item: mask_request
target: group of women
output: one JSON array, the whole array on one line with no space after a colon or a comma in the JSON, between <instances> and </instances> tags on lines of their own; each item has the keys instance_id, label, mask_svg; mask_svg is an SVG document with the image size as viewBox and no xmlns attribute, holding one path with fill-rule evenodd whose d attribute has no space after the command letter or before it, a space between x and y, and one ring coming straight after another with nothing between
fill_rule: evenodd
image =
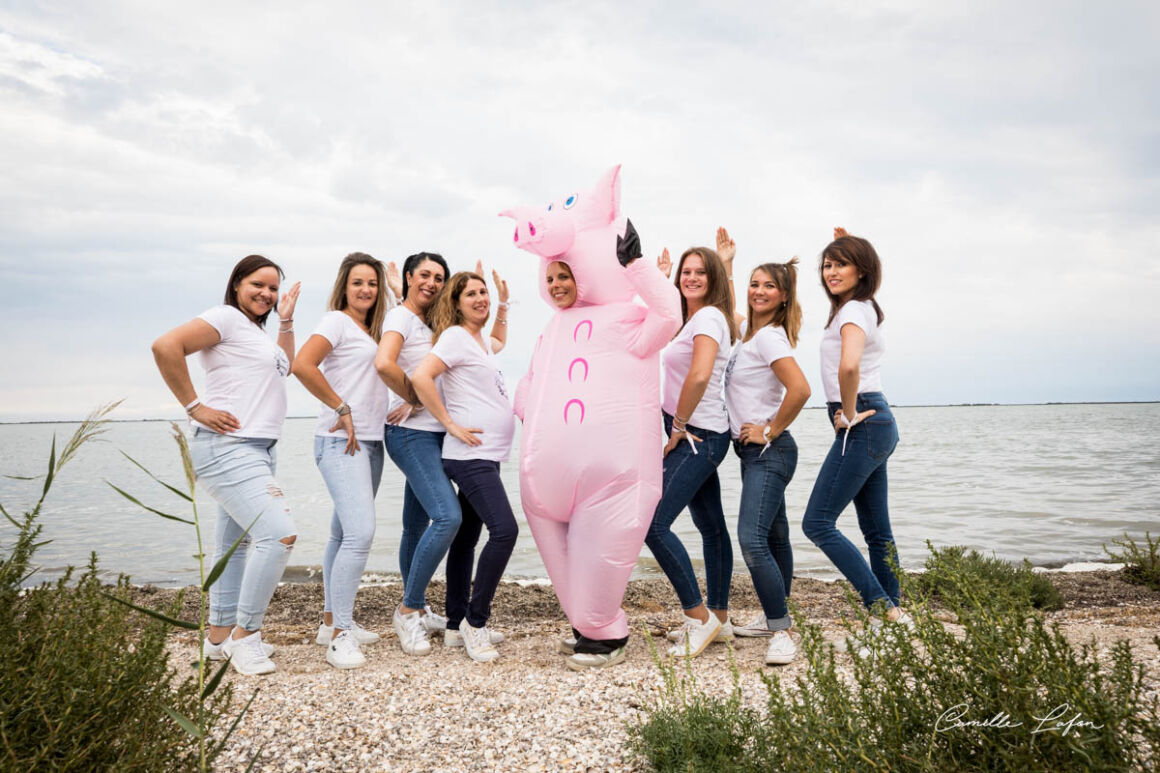
<instances>
[{"instance_id":1,"label":"group of women","mask_svg":"<svg viewBox=\"0 0 1160 773\"><path fill-rule=\"evenodd\" d=\"M355 597L375 532L374 498L382 476L384 452L405 476L400 554L403 597L392 619L402 651L415 656L430 654L433 631L478 662L496 660L504 635L488 627L493 599L519 532L499 471L509 452L514 429L512 406L495 359L507 341L508 290L498 273L491 272L498 299L491 327L492 301L481 267L452 275L442 256L426 252L408 256L401 271L361 252L343 259L325 314L313 334L296 351L293 326L298 284L279 297L284 272L264 256L250 255L233 267L223 303L161 336L152 347L161 374L194 426L190 447L197 478L218 503L214 561L240 542L210 593L210 630L202 645L205 658L226 659L242 674L271 673L273 648L261 638L262 619L297 538L289 508L275 477L275 451L286 409L285 378L292 372L322 404L315 431L315 459L335 505L322 566L326 598L316 639L334 668L357 668L366 662L360 646L380 638L353 620ZM796 261L762 264L750 274L745 315L735 312L732 285L733 241L719 228L716 249L687 249L675 267L684 324L663 353L664 489L645 542L677 592L686 620L671 636L673 656L697 656L712 642L736 635L770 636L766 663L789 663L796 654L787 604L793 564L784 492L795 471L798 451L788 429L811 393L792 355L803 322L796 289ZM871 243L836 229L834 241L823 251L819 271L832 307L822 342L823 385L836 437L815 484L803 522L806 535L826 553L882 621L909 620L899 605L886 493L886 463L898 437L880 382L882 312L874 299L882 271ZM733 557L716 472L731 442L741 462L742 489L738 538L764 612L752 624L733 626L727 614ZM708 598L702 598L688 553L670 527L686 507L702 537ZM551 262L544 280L552 302L562 310L576 302L576 284L567 263ZM871 562L834 527L838 515L853 500ZM446 557L445 618L428 606L427 587ZM604 667L624 660L624 643L609 653L569 659L571 667ZM196 394L185 359L197 351L206 374L203 394ZM276 343L264 330L273 310L279 318ZM668 275L672 269L666 249L657 266ZM489 536L476 561L476 548L485 526Z\"/></svg>"}]
</instances>

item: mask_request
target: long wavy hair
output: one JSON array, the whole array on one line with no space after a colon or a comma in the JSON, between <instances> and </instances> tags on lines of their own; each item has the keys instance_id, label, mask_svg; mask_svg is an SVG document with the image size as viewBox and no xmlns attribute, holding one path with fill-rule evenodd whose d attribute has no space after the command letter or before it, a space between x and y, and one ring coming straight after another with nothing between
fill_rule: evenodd
<instances>
[{"instance_id":1,"label":"long wavy hair","mask_svg":"<svg viewBox=\"0 0 1160 773\"><path fill-rule=\"evenodd\" d=\"M368 310L364 322L372 339L378 342L381 338L383 320L388 309L388 300L389 290L386 283L384 266L382 262L365 253L355 252L346 256L341 263L328 304L328 310L346 310L348 303L346 292L350 274L354 267L361 265L368 266L375 271L378 291L374 305Z\"/></svg>"},{"instance_id":2,"label":"long wavy hair","mask_svg":"<svg viewBox=\"0 0 1160 773\"><path fill-rule=\"evenodd\" d=\"M481 276L473 272L457 272L447 281L442 291L432 305L433 309L430 314L430 324L432 331L432 345L436 342L442 333L451 327L463 323L463 318L459 306L459 300L468 282L473 279L480 281L486 288L486 282Z\"/></svg>"},{"instance_id":3,"label":"long wavy hair","mask_svg":"<svg viewBox=\"0 0 1160 773\"><path fill-rule=\"evenodd\" d=\"M872 244L866 239L847 235L833 241L823 251L818 262L818 270L822 285L831 304L831 308L826 325L828 327L844 303L831 292L826 284L822 266L827 259L835 262L854 265L861 277L852 294L847 300L870 301L876 313L879 326L884 320L884 313L874 298L881 284L882 274L881 262Z\"/></svg>"},{"instance_id":4,"label":"long wavy hair","mask_svg":"<svg viewBox=\"0 0 1160 773\"><path fill-rule=\"evenodd\" d=\"M284 279L284 272L276 263L263 256L254 254L247 256L239 261L234 267L228 280L224 298L224 303L240 310L237 291L237 287L244 278L263 268L272 267L277 271L280 278ZM255 320L259 327L264 327L272 308Z\"/></svg>"},{"instance_id":5,"label":"long wavy hair","mask_svg":"<svg viewBox=\"0 0 1160 773\"><path fill-rule=\"evenodd\" d=\"M727 321L731 344L738 339L738 329L734 315L733 302L729 288L729 279L721 259L714 250L704 247L691 247L682 254L676 269L675 285L680 292L680 280L683 264L690 255L696 255L701 258L705 267L708 284L704 305L717 307L722 313ZM682 327L689 319L687 301L681 292Z\"/></svg>"},{"instance_id":6,"label":"long wavy hair","mask_svg":"<svg viewBox=\"0 0 1160 773\"><path fill-rule=\"evenodd\" d=\"M750 282L758 270L768 275L781 294L782 302L774 312L767 326L782 327L785 331L791 347L796 347L802 323L802 309L798 300L796 287L798 258L796 256L784 263L766 263L754 268L750 275ZM745 341L751 339L756 332L754 328L754 308L747 303L747 329Z\"/></svg>"}]
</instances>

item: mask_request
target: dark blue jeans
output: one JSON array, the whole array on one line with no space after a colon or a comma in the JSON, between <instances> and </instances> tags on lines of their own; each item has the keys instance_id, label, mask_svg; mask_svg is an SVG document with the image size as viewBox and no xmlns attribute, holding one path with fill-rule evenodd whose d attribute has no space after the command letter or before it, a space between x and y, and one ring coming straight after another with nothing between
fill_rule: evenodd
<instances>
[{"instance_id":1,"label":"dark blue jeans","mask_svg":"<svg viewBox=\"0 0 1160 773\"><path fill-rule=\"evenodd\" d=\"M385 425L386 452L406 478L404 493L402 519L403 530L400 547L400 568L404 583L404 606L419 610L426 605L426 591L431 579L448 550L460 526L462 514L455 492L443 469L442 458L443 433Z\"/></svg>"},{"instance_id":2,"label":"dark blue jeans","mask_svg":"<svg viewBox=\"0 0 1160 773\"><path fill-rule=\"evenodd\" d=\"M459 499L463 514L463 521L450 547L447 560L447 610L448 628L458 630L460 621L466 618L470 625L477 628L486 625L490 617L491 603L515 545L518 532L518 526L500 478L500 462L487 460L459 460L443 459L443 467L447 475L459 488ZM488 528L488 540L480 554L473 584L472 575L475 548L483 525Z\"/></svg>"},{"instance_id":3,"label":"dark blue jeans","mask_svg":"<svg viewBox=\"0 0 1160 773\"><path fill-rule=\"evenodd\" d=\"M688 425L688 431L700 438L695 455L684 438L665 458L663 465L663 491L646 538L646 544L675 589L683 609L688 610L702 604L702 597L688 553L671 529L672 523L687 506L702 539L708 601L707 607L717 610L727 610L733 564L732 549L721 502L721 493L717 468L728 452L730 437L728 432L714 432ZM666 434L671 432L672 416L664 414Z\"/></svg>"},{"instance_id":4,"label":"dark blue jeans","mask_svg":"<svg viewBox=\"0 0 1160 773\"><path fill-rule=\"evenodd\" d=\"M889 517L887 497L887 460L898 443L897 425L882 392L870 392L857 395L857 412L873 409L878 412L850 430L843 456L843 430L838 432L816 480L803 520L803 529L807 537L824 552L860 595L865 606L869 608L878 601L899 605L899 583L888 562L897 560ZM837 518L852 500L855 506L860 529L866 541L870 559L869 565L858 549L836 527ZM835 414L842 409L840 403L827 403L827 419L832 425Z\"/></svg>"},{"instance_id":5,"label":"dark blue jeans","mask_svg":"<svg viewBox=\"0 0 1160 773\"><path fill-rule=\"evenodd\" d=\"M734 440L734 450L740 460L742 487L738 523L738 542L771 631L788 630L792 625L786 601L791 589L793 572L793 556L786 510L785 491L795 472L798 454L796 443L788 431L783 431L764 452L762 444L744 444Z\"/></svg>"}]
</instances>

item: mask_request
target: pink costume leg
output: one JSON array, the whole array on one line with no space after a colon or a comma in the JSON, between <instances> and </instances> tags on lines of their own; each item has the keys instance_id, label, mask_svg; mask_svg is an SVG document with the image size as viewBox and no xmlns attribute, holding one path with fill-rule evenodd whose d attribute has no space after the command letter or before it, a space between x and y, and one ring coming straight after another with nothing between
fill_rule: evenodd
<instances>
[{"instance_id":1,"label":"pink costume leg","mask_svg":"<svg viewBox=\"0 0 1160 773\"><path fill-rule=\"evenodd\" d=\"M606 490L575 508L567 535L571 603L570 618L575 628L587 638L598 640L620 639L629 636L628 622L621 606L630 576L640 553L660 492L656 488L640 482L630 482L613 494Z\"/></svg>"},{"instance_id":2,"label":"pink costume leg","mask_svg":"<svg viewBox=\"0 0 1160 773\"><path fill-rule=\"evenodd\" d=\"M537 517L525 512L526 520L531 531L555 592L565 614L571 623L572 619L570 592L571 586L568 563L568 538L570 524L558 522L547 518Z\"/></svg>"}]
</instances>

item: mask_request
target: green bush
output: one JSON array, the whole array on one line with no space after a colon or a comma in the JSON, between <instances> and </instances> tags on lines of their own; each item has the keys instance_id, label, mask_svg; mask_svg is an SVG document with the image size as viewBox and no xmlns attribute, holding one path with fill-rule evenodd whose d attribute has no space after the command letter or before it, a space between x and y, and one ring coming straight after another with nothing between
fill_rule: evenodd
<instances>
[{"instance_id":1,"label":"green bush","mask_svg":"<svg viewBox=\"0 0 1160 773\"><path fill-rule=\"evenodd\" d=\"M1074 647L1062 633L1014 595L990 593L978 562L941 562L950 590L941 599L961 621L961 630L942 625L921 600L910 607L915 628L887 625L876 635L863 638L869 653L838 654L817 625L803 624L801 650L809 671L788 683L769 671L762 673L767 693L763 711L745 708L739 688L726 700L702 695L690 681L666 675L666 690L645 721L630 729L632 747L656 770L718 770L723 756L732 770L843 771L987 771L1154 770L1160 761L1160 698L1149 696L1143 668L1126 642L1101 650L1095 643ZM905 575L899 578L909 599L923 595Z\"/></svg>"},{"instance_id":2,"label":"green bush","mask_svg":"<svg viewBox=\"0 0 1160 773\"><path fill-rule=\"evenodd\" d=\"M1025 559L1021 565L1015 565L997 558L984 556L977 551L958 546L936 549L927 542L931 553L925 564L925 571L915 579L915 586L923 593L949 603L963 604L967 597L980 594L992 595L995 604L1014 604L1052 611L1062 609L1065 604L1062 596L1046 576L1033 572L1030 563Z\"/></svg>"},{"instance_id":3,"label":"green bush","mask_svg":"<svg viewBox=\"0 0 1160 773\"><path fill-rule=\"evenodd\" d=\"M1125 533L1122 539L1113 540L1113 544L1122 548L1119 552L1110 551L1105 544L1103 549L1112 559L1125 565L1122 571L1123 578L1130 583L1149 586L1152 590L1160 590L1160 535L1154 541L1149 532L1145 532L1145 545L1140 546L1136 541Z\"/></svg>"},{"instance_id":4,"label":"green bush","mask_svg":"<svg viewBox=\"0 0 1160 773\"><path fill-rule=\"evenodd\" d=\"M231 700L231 689L203 692L196 675L181 680L170 666L165 646L170 625L126 607L129 594L128 578L121 576L113 589L99 580L95 553L75 583L71 566L57 582L22 588L35 571L32 563L41 531L37 519L56 474L85 441L102 432L101 418L111 407L85 421L57 460L54 446L40 499L20 522L3 510L3 514L17 528L16 537L0 560L0 662L0 769L29 771L152 770L162 771L196 769L202 764L200 750L173 714L203 717L206 728L218 724ZM181 605L180 598L165 612L175 617Z\"/></svg>"}]
</instances>

